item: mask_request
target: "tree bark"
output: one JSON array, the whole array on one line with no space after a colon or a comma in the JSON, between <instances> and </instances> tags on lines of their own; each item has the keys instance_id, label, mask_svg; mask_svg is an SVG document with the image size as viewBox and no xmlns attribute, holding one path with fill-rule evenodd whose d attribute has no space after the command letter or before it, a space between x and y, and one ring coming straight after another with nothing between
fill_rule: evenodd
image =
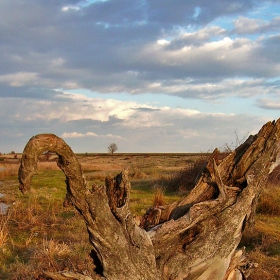
<instances>
[{"instance_id":1,"label":"tree bark","mask_svg":"<svg viewBox=\"0 0 280 280\"><path fill-rule=\"evenodd\" d=\"M240 146L221 161L218 160L219 153L216 149L210 157L206 166L199 178L195 187L188 196L173 204L150 208L141 220L140 228L137 226L128 208L130 192L130 184L128 178L128 170L124 170L114 178L107 178L104 186L94 185L90 190L83 176L80 165L70 147L60 138L52 134L46 134L38 135L30 139L25 148L22 158L19 174L20 190L24 192L29 190L32 177L36 169L38 156L46 150L59 154L58 165L66 175L67 197L84 218L89 234L89 238L93 248L92 255L97 267L96 274L93 279L102 279L115 280L123 279L170 280L193 279L208 280L225 280L245 278L243 250L237 250L244 228L247 224L253 221L254 213L259 195L265 184L270 171L279 164L280 150L280 120L264 125L257 135L251 136Z\"/></svg>"}]
</instances>

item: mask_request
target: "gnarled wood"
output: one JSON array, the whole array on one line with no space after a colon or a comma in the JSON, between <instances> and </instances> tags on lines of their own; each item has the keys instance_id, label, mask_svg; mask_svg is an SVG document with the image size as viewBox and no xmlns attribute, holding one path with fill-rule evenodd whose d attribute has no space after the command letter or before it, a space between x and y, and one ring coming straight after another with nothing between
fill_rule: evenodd
<instances>
[{"instance_id":1,"label":"gnarled wood","mask_svg":"<svg viewBox=\"0 0 280 280\"><path fill-rule=\"evenodd\" d=\"M170 211L169 206L161 207L161 214L163 218L158 218L158 210L154 209L156 218L163 223L152 228L148 233L152 240L157 258L157 265L162 273L160 279L227 279L229 264L240 241L244 227L249 220L253 216L258 197L263 186L264 188L271 166L276 162L280 151L280 119L276 122L268 122L256 136L250 136L246 142L220 162L219 167L215 163L215 156L212 156L200 178L196 186L186 198L171 207L175 210ZM178 209L183 209L185 206L187 210L183 215L177 215L174 221L172 214ZM148 218L152 222L153 212L150 208ZM205 197L205 193L210 193L210 197L206 200L200 198ZM216 199L213 186L219 191Z\"/></svg>"},{"instance_id":2,"label":"gnarled wood","mask_svg":"<svg viewBox=\"0 0 280 280\"><path fill-rule=\"evenodd\" d=\"M72 151L63 140L52 134L44 134L33 137L28 143L24 151L19 172L20 190L25 191L29 189L32 176L35 171L38 155L46 150L57 153L59 157L58 164L66 175L67 197L74 204L85 220L93 250L93 255L97 265L97 274L93 277L103 277L108 280L121 279L144 279L148 280L159 279L171 279L228 280L240 277L245 277L243 251L237 250L245 225L252 221L258 197L266 181L271 168L279 164L280 148L280 120L265 124L257 135L250 136L247 141L221 161L217 150L214 151L191 193L180 201L169 205L150 208L142 219L141 224L142 229L136 225L128 208L130 187L127 169L114 178L107 178L103 187L95 185L89 189L82 175L81 167Z\"/></svg>"},{"instance_id":3,"label":"gnarled wood","mask_svg":"<svg viewBox=\"0 0 280 280\"><path fill-rule=\"evenodd\" d=\"M135 225L134 220L128 208L129 198L130 184L128 180L128 172L126 169L114 179L108 179L107 187L95 185L90 190L81 171L81 167L76 157L68 145L60 138L52 134L41 134L30 139L24 150L18 176L20 184L20 190L23 192L29 191L32 177L37 167L38 156L46 150L55 153L59 156L58 165L63 171L66 177L67 197L82 215L85 221L89 235L90 242L93 246L93 250L91 254L95 260L97 273L100 279L119 279L158 279L156 265L151 241L146 232Z\"/></svg>"}]
</instances>

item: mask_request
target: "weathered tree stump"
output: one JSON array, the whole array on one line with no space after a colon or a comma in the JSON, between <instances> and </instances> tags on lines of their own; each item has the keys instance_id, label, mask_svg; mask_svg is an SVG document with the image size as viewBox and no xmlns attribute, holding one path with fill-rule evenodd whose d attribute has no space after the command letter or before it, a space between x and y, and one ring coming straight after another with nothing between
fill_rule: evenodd
<instances>
[{"instance_id":1,"label":"weathered tree stump","mask_svg":"<svg viewBox=\"0 0 280 280\"><path fill-rule=\"evenodd\" d=\"M141 220L140 228L137 226L128 208L130 192L130 186L127 169L113 179L107 178L104 186L95 185L90 189L85 180L79 163L70 147L60 138L52 134L41 134L30 139L24 150L19 171L20 191L25 192L29 190L32 177L36 170L38 157L43 152L47 150L55 153L59 156L58 165L65 173L67 192L66 200L71 202L81 214L85 221L93 249L91 254L97 267L92 279L125 280L154 280L158 279L167 280L197 279L202 280L219 280L242 279L246 278L246 272L243 251L237 249L245 226L253 220L255 209L260 192L265 186L269 174L280 162L280 120L264 125L257 135L251 136L240 146L221 161L216 160L218 156L217 150L212 154L195 187L188 196L173 204L150 208Z\"/></svg>"}]
</instances>

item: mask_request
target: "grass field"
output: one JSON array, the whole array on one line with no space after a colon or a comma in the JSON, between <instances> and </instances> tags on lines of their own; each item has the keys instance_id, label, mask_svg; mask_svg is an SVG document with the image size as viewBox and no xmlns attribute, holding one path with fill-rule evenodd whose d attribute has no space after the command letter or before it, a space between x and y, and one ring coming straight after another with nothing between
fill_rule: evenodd
<instances>
[{"instance_id":1,"label":"grass field","mask_svg":"<svg viewBox=\"0 0 280 280\"><path fill-rule=\"evenodd\" d=\"M54 271L69 270L90 275L94 267L89 254L91 247L88 241L88 235L83 221L75 209L62 207L66 192L64 174L57 168L54 155L47 162L42 158L38 165L38 170L32 181L32 191L27 195L23 195L18 190L17 175L19 160L6 155L0 163L0 193L5 195L0 197L0 201L10 205L8 213L0 216L0 279L40 279L41 271ZM193 180L206 159L207 154L117 154L113 156L106 154L79 154L77 155L89 185L94 183L103 184L106 176L115 176L124 168L129 168L132 188L130 206L132 213L136 216L143 215L150 206L155 203L170 203L187 194ZM247 228L240 246L246 246L248 258L252 261L259 264L250 276L250 280L263 279L280 279L280 190L278 174L276 173L261 196L254 228ZM187 181L188 186L184 185Z\"/></svg>"}]
</instances>

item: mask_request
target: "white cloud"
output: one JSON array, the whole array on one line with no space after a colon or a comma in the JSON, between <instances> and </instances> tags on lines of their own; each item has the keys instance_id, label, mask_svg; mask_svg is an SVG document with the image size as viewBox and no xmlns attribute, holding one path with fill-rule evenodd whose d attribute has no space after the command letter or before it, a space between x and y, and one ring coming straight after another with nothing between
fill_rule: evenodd
<instances>
[{"instance_id":1,"label":"white cloud","mask_svg":"<svg viewBox=\"0 0 280 280\"><path fill-rule=\"evenodd\" d=\"M92 132L88 132L83 134L83 133L74 132L66 133L66 132L62 134L61 137L64 138L74 138L89 137L97 137L98 135Z\"/></svg>"},{"instance_id":2,"label":"white cloud","mask_svg":"<svg viewBox=\"0 0 280 280\"><path fill-rule=\"evenodd\" d=\"M206 42L217 36L221 37L225 37L228 33L225 29L218 26L206 26L206 27L199 29L194 32L183 32L176 37L171 41L171 45L173 42L175 45L179 43L184 43L192 45L196 45L197 43L201 43Z\"/></svg>"},{"instance_id":3,"label":"white cloud","mask_svg":"<svg viewBox=\"0 0 280 280\"><path fill-rule=\"evenodd\" d=\"M280 110L280 99L275 98L274 100L272 99L262 98L264 99L259 99L258 102L258 106L265 109L274 110Z\"/></svg>"},{"instance_id":4,"label":"white cloud","mask_svg":"<svg viewBox=\"0 0 280 280\"><path fill-rule=\"evenodd\" d=\"M163 39L161 39L156 42L160 45L167 45L171 42L170 41Z\"/></svg>"},{"instance_id":5,"label":"white cloud","mask_svg":"<svg viewBox=\"0 0 280 280\"><path fill-rule=\"evenodd\" d=\"M62 11L76 10L76 11L80 10L80 7L76 6L75 6L69 5L71 6L66 6L62 7Z\"/></svg>"},{"instance_id":6,"label":"white cloud","mask_svg":"<svg viewBox=\"0 0 280 280\"><path fill-rule=\"evenodd\" d=\"M64 121L77 120L85 118L104 122L109 121L109 117L114 117L120 120L124 120L119 125L127 127L155 127L172 125L172 118L183 118L187 116L193 116L201 114L199 111L186 109L172 108L166 106L162 107L129 101L121 101L112 99L88 98L81 94L73 94L67 93L58 96L66 98L70 100L75 100L75 103L69 102L68 101L67 106L60 104L60 108L61 116L59 113L54 116L59 117Z\"/></svg>"},{"instance_id":7,"label":"white cloud","mask_svg":"<svg viewBox=\"0 0 280 280\"><path fill-rule=\"evenodd\" d=\"M190 139L198 137L199 135L198 131L193 129L188 129L184 130L180 130L178 131L182 138L185 139Z\"/></svg>"},{"instance_id":8,"label":"white cloud","mask_svg":"<svg viewBox=\"0 0 280 280\"><path fill-rule=\"evenodd\" d=\"M235 28L234 31L235 32L239 34L251 34L263 32L268 31L272 31L278 29L279 31L280 23L280 17L277 17L269 21L261 19L250 18L244 17L239 17L238 19L234 20L234 24Z\"/></svg>"},{"instance_id":9,"label":"white cloud","mask_svg":"<svg viewBox=\"0 0 280 280\"><path fill-rule=\"evenodd\" d=\"M148 44L142 52L138 54L140 60L147 61L148 64L162 65L162 72L167 74L172 71L179 76L184 75L185 78L199 76L203 77L205 75L209 77L213 76L230 75L230 73L237 73L241 70L249 73L254 70L253 66L251 63L251 57L253 53L259 46L259 44L248 39L240 38L232 39L228 37L225 37L221 39L203 43L197 46L195 45L183 44L180 48L170 49L166 49L164 45L154 44ZM170 78L167 84L172 82L175 80ZM154 81L153 84L158 85Z\"/></svg>"},{"instance_id":10,"label":"white cloud","mask_svg":"<svg viewBox=\"0 0 280 280\"><path fill-rule=\"evenodd\" d=\"M17 112L28 110L29 113L26 119L30 120L41 119L48 119L46 120L57 119L66 122L84 119L90 119L104 122L108 121L110 117L115 117L119 119L128 119L134 112L134 108L139 107L139 104L129 101L120 101L111 99L89 98L80 94L59 93L53 101L29 99L16 99L21 102L15 103L15 108L18 107ZM7 100L5 101L14 103L13 99Z\"/></svg>"},{"instance_id":11,"label":"white cloud","mask_svg":"<svg viewBox=\"0 0 280 280\"><path fill-rule=\"evenodd\" d=\"M61 136L61 137L66 139L67 138L79 138L90 137L94 137L109 138L120 139L124 140L124 138L118 135L109 134L103 135L102 134L100 135L97 134L92 132L81 133L75 132L69 132L71 133L64 132Z\"/></svg>"},{"instance_id":12,"label":"white cloud","mask_svg":"<svg viewBox=\"0 0 280 280\"><path fill-rule=\"evenodd\" d=\"M235 28L235 32L240 33L238 34L254 33L258 31L260 27L261 26L265 24L265 23L263 20L259 19L254 19L243 17L241 17L234 21Z\"/></svg>"},{"instance_id":13,"label":"white cloud","mask_svg":"<svg viewBox=\"0 0 280 280\"><path fill-rule=\"evenodd\" d=\"M37 73L29 72L15 72L17 73L1 75L0 78L0 82L6 83L13 87L20 87L22 86L36 84L37 81L38 83L38 75Z\"/></svg>"}]
</instances>

